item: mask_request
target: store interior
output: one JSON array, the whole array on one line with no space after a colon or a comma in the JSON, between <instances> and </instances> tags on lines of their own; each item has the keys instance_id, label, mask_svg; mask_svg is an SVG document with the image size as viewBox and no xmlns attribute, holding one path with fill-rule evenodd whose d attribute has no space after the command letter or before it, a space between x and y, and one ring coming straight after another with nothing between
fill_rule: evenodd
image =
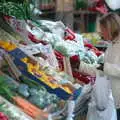
<instances>
[{"instance_id":1,"label":"store interior","mask_svg":"<svg viewBox=\"0 0 120 120\"><path fill-rule=\"evenodd\" d=\"M91 119L87 118L88 112L88 106L91 100L91 94L93 91L93 86L95 86L96 76L87 74L79 70L79 65L81 61L91 66L96 66L104 63L104 57L105 51L108 47L110 43L103 38L99 33L99 28L97 25L97 21L101 16L110 12L116 12L119 16L120 12L118 8L114 9L103 0L0 0L0 120L98 120L96 119Z\"/></svg>"}]
</instances>

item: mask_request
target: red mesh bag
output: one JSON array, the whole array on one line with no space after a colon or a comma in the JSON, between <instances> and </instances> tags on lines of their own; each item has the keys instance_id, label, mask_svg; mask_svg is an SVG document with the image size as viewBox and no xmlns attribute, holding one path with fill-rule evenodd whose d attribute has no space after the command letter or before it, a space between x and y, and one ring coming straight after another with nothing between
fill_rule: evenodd
<instances>
[{"instance_id":1,"label":"red mesh bag","mask_svg":"<svg viewBox=\"0 0 120 120\"><path fill-rule=\"evenodd\" d=\"M105 1L104 0L90 0L90 3L92 1L92 5L93 3L92 7L89 7L89 10L92 11L96 11L101 13L104 14L108 13L108 10L105 4Z\"/></svg>"},{"instance_id":2,"label":"red mesh bag","mask_svg":"<svg viewBox=\"0 0 120 120\"><path fill-rule=\"evenodd\" d=\"M5 113L0 112L0 120L9 120L7 116L5 115L3 114Z\"/></svg>"}]
</instances>

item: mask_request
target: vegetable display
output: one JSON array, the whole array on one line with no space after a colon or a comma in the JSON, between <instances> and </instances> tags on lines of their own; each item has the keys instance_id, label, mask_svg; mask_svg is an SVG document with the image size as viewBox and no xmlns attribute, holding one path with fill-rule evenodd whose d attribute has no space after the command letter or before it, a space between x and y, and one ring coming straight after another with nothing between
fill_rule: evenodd
<instances>
[{"instance_id":1,"label":"vegetable display","mask_svg":"<svg viewBox=\"0 0 120 120\"><path fill-rule=\"evenodd\" d=\"M21 78L22 82L23 83L19 83L14 80L10 77L6 75L1 75L0 78L0 86L1 84L0 91L1 89L0 95L3 95L6 99L11 100L12 100L12 96L16 95L18 94L22 96L35 105L42 109L44 109L50 105L50 104L54 104L54 105L56 109L57 104L58 104L60 99L55 95L53 94L48 93L46 89L42 86L41 86L37 83L31 80L30 80L24 76ZM2 87L3 86L5 87Z\"/></svg>"},{"instance_id":2,"label":"vegetable display","mask_svg":"<svg viewBox=\"0 0 120 120\"><path fill-rule=\"evenodd\" d=\"M27 115L18 108L12 104L2 97L0 95L0 111L6 114L7 115L9 120L34 120L32 118Z\"/></svg>"},{"instance_id":3,"label":"vegetable display","mask_svg":"<svg viewBox=\"0 0 120 120\"><path fill-rule=\"evenodd\" d=\"M99 51L95 46L96 44L101 42L101 38L97 33L89 34L79 34L75 33L61 22L55 22L44 20L34 20L33 14L34 15L35 6L31 6L34 8L30 8L29 0L0 0L0 50L0 62L6 62L1 66L0 77L0 120L2 115L5 120L48 120L48 117L53 115L54 116L56 111L58 111L57 114L63 109L66 103L70 100L78 100L81 96L84 85L89 83L94 84L95 76L91 76L78 72L78 68L72 71L71 68L77 66L79 68L80 60L92 65L95 65L103 62L104 58L103 52ZM9 59L5 60L5 55L2 55L2 49L9 57ZM16 79L14 72L17 73L17 69L20 74ZM79 0L75 2L84 4L83 0ZM49 63L55 63L54 60L55 58L57 67ZM72 63L70 58L74 58ZM71 69L71 74L67 70ZM6 119L2 112L7 116ZM41 48L39 44L43 45ZM46 46L51 46L45 48L45 44ZM66 58L69 61L65 61ZM8 64L11 62L12 60L12 64ZM59 67L57 66L59 61ZM53 53L53 57L51 53ZM66 62L70 62L69 64Z\"/></svg>"}]
</instances>

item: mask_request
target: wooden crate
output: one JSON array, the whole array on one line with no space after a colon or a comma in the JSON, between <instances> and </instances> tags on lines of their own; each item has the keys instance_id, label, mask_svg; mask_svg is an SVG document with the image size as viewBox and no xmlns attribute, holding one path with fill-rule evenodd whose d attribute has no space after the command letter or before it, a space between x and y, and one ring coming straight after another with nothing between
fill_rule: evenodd
<instances>
[{"instance_id":1,"label":"wooden crate","mask_svg":"<svg viewBox=\"0 0 120 120\"><path fill-rule=\"evenodd\" d=\"M77 118L74 119L76 120L86 120L86 116L80 116Z\"/></svg>"}]
</instances>

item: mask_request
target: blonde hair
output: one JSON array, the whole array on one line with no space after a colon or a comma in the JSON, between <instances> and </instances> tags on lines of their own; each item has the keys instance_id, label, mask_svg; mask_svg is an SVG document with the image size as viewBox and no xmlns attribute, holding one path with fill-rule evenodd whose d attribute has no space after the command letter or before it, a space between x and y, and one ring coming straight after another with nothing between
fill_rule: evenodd
<instances>
[{"instance_id":1,"label":"blonde hair","mask_svg":"<svg viewBox=\"0 0 120 120\"><path fill-rule=\"evenodd\" d=\"M108 31L110 35L112 38L113 39L115 39L120 33L120 18L117 14L113 13L108 13L110 14L105 15L100 18L99 19L98 21L100 22L98 23L100 27L101 26L105 27Z\"/></svg>"}]
</instances>

